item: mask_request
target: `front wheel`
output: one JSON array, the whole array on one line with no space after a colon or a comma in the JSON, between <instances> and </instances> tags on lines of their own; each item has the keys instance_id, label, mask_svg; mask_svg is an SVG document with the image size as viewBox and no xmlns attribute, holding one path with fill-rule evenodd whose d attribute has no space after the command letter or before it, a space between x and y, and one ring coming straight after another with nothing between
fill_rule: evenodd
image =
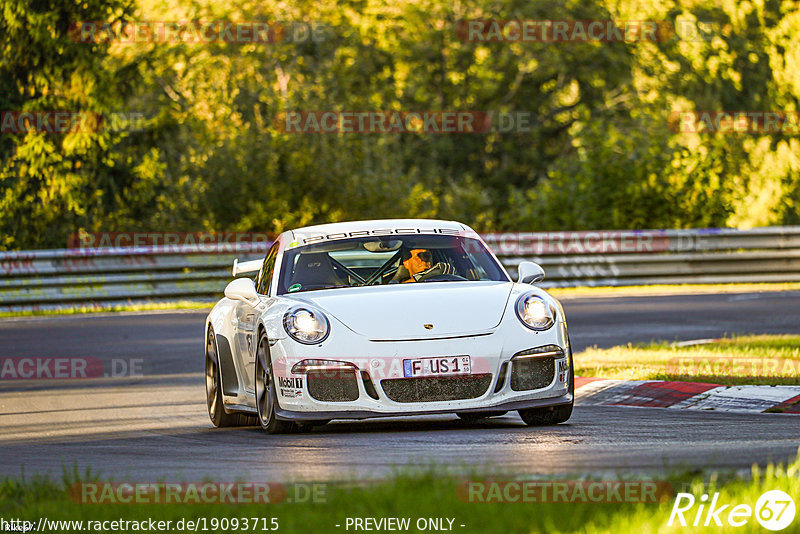
<instances>
[{"instance_id":1,"label":"front wheel","mask_svg":"<svg viewBox=\"0 0 800 534\"><path fill-rule=\"evenodd\" d=\"M226 412L223 405L220 368L216 343L213 329L209 326L207 335L205 364L206 392L208 413L212 423L216 427L248 426L255 424L255 418L244 414L230 413Z\"/></svg>"},{"instance_id":2,"label":"front wheel","mask_svg":"<svg viewBox=\"0 0 800 534\"><path fill-rule=\"evenodd\" d=\"M259 339L257 355L255 365L255 387L257 416L262 429L271 434L287 433L293 430L294 426L292 422L278 420L276 416L277 398L277 391L272 370L268 341L266 334L262 332Z\"/></svg>"},{"instance_id":3,"label":"front wheel","mask_svg":"<svg viewBox=\"0 0 800 534\"><path fill-rule=\"evenodd\" d=\"M541 408L534 408L519 410L518 413L525 423L530 426L538 426L553 425L565 422L570 419L573 410L574 402L574 371L571 344L569 350L569 391L573 396L573 400L568 404L558 406Z\"/></svg>"}]
</instances>

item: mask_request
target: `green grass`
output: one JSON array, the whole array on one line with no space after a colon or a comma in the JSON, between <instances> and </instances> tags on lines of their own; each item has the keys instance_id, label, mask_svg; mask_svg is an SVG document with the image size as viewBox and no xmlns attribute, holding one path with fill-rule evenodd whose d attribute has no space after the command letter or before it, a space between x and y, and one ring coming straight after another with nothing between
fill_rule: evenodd
<instances>
[{"instance_id":1,"label":"green grass","mask_svg":"<svg viewBox=\"0 0 800 534\"><path fill-rule=\"evenodd\" d=\"M614 286L555 288L548 289L548 292L557 298L632 296L703 294L736 293L763 292L795 291L800 290L800 283L731 283L729 284L688 284L666 285Z\"/></svg>"},{"instance_id":2,"label":"green grass","mask_svg":"<svg viewBox=\"0 0 800 534\"><path fill-rule=\"evenodd\" d=\"M209 302L185 300L180 301L160 302L145 302L120 305L104 306L100 303L93 305L88 305L70 306L58 309L0 312L0 318L17 317L63 315L94 313L125 312L129 312L163 310L179 310L210 309L214 304Z\"/></svg>"},{"instance_id":3,"label":"green grass","mask_svg":"<svg viewBox=\"0 0 800 534\"><path fill-rule=\"evenodd\" d=\"M470 502L464 492L459 490L467 479L440 473L432 469L417 475L399 475L390 481L328 485L322 498L313 503L245 504L83 504L68 496L68 487L87 478L69 476L59 483L39 478L24 482L8 479L0 483L0 517L21 519L37 523L41 516L51 520L135 520L148 519L177 521L181 519L214 518L277 518L281 532L290 533L348 532L343 528L348 517L409 517L414 521L418 518L454 518L454 532L472 533L583 532L648 533L693 531L666 527L674 501L674 492L692 493L698 500L703 493L711 495L718 490L720 504L746 504L754 507L759 496L767 490L779 489L797 498L800 494L800 462L787 466L771 466L765 469L754 468L750 477L740 478L733 474L675 475L666 479L672 489L659 502L490 502ZM754 518L746 526L738 529L731 528L713 529L717 532L764 532ZM472 476L471 481L499 480ZM687 517L691 523L697 505ZM597 480L610 481L611 477L606 476ZM72 532L75 528L58 532ZM799 516L794 525L800 524Z\"/></svg>"},{"instance_id":4,"label":"green grass","mask_svg":"<svg viewBox=\"0 0 800 534\"><path fill-rule=\"evenodd\" d=\"M597 377L628 380L672 380L715 383L726 385L800 385L800 336L781 335L777 336L747 336L721 339L713 343L680 347L665 343L620 346L607 349L590 348L574 356L577 376Z\"/></svg>"}]
</instances>

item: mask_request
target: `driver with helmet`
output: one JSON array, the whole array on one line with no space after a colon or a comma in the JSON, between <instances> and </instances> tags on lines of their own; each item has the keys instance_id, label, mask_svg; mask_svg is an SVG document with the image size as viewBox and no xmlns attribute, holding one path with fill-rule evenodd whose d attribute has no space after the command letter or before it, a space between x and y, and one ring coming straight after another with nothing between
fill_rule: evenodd
<instances>
[{"instance_id":1,"label":"driver with helmet","mask_svg":"<svg viewBox=\"0 0 800 534\"><path fill-rule=\"evenodd\" d=\"M455 275L456 271L449 263L439 262L434 265L432 253L429 249L404 249L401 256L402 260L397 272L391 282L409 283L407 282L420 282L432 277L440 275Z\"/></svg>"}]
</instances>

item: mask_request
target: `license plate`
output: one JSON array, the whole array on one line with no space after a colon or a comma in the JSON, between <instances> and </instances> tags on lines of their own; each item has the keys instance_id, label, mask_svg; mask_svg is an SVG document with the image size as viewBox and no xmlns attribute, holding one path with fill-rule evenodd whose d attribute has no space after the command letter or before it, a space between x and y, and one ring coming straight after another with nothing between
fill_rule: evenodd
<instances>
[{"instance_id":1,"label":"license plate","mask_svg":"<svg viewBox=\"0 0 800 534\"><path fill-rule=\"evenodd\" d=\"M404 377L443 376L469 374L471 373L471 361L469 356L454 356L450 357L440 357L403 360L404 372Z\"/></svg>"}]
</instances>

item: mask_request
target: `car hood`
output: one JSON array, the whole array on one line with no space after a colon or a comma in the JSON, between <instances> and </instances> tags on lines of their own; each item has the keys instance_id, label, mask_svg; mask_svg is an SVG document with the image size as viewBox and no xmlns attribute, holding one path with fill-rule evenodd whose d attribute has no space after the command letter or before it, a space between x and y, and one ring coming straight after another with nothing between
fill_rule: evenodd
<instances>
[{"instance_id":1,"label":"car hood","mask_svg":"<svg viewBox=\"0 0 800 534\"><path fill-rule=\"evenodd\" d=\"M439 338L484 333L496 328L501 322L514 284L510 282L429 282L416 284L404 284L370 287L321 290L294 296L296 300L305 301L316 306L345 325L356 333L370 340L383 341Z\"/></svg>"}]
</instances>

